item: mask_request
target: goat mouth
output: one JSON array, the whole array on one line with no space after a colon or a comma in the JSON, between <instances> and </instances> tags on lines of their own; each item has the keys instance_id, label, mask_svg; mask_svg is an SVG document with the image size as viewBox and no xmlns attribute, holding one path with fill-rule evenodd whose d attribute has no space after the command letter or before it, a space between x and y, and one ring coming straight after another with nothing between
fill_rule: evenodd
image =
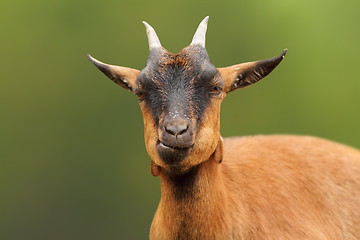
<instances>
[{"instance_id":1,"label":"goat mouth","mask_svg":"<svg viewBox=\"0 0 360 240\"><path fill-rule=\"evenodd\" d=\"M192 148L192 145L185 147L181 146L181 147L170 146L164 143L159 140L156 146L159 156L164 162L165 163L171 165L176 164L182 161L190 152Z\"/></svg>"},{"instance_id":2,"label":"goat mouth","mask_svg":"<svg viewBox=\"0 0 360 240\"><path fill-rule=\"evenodd\" d=\"M163 148L166 149L181 150L188 149L192 147L192 143L191 145L184 145L172 146L168 144L166 144L162 142L159 139L157 145L158 145Z\"/></svg>"}]
</instances>

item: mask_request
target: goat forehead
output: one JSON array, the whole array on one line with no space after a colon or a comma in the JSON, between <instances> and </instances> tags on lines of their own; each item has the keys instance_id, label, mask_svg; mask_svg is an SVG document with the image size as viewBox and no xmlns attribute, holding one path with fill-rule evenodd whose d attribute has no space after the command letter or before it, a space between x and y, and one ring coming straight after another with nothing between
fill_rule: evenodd
<instances>
[{"instance_id":1,"label":"goat forehead","mask_svg":"<svg viewBox=\"0 0 360 240\"><path fill-rule=\"evenodd\" d=\"M212 65L205 50L200 48L192 47L188 47L177 54L173 54L167 51L155 52L150 55L145 68L141 72L138 79L139 85L146 85L152 82L164 88L169 89L177 87L190 87L196 85L196 82L200 81L203 85L211 81L217 73L217 69Z\"/></svg>"},{"instance_id":2,"label":"goat forehead","mask_svg":"<svg viewBox=\"0 0 360 240\"><path fill-rule=\"evenodd\" d=\"M179 53L174 54L164 49L158 49L151 51L148 59L146 67L142 72L149 73L153 72L158 73L155 75L167 75L165 74L171 72L175 69L184 74L191 74L195 75L208 70L210 66L214 67L211 63L205 48L197 46L189 46L185 48Z\"/></svg>"}]
</instances>

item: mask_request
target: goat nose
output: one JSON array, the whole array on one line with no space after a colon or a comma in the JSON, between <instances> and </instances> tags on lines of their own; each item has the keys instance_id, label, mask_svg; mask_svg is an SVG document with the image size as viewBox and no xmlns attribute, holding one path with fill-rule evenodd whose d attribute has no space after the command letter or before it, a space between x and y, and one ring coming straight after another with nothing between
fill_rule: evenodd
<instances>
[{"instance_id":1,"label":"goat nose","mask_svg":"<svg viewBox=\"0 0 360 240\"><path fill-rule=\"evenodd\" d=\"M177 121L172 121L166 124L165 128L167 132L171 134L176 136L180 135L184 133L188 130L189 126L189 124L188 123L184 121L179 121L179 120Z\"/></svg>"}]
</instances>

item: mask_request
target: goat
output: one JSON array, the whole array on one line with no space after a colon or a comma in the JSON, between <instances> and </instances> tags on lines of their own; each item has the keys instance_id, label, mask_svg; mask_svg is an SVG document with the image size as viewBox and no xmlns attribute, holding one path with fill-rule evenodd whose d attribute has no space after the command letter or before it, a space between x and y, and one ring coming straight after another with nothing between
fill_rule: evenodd
<instances>
[{"instance_id":1,"label":"goat","mask_svg":"<svg viewBox=\"0 0 360 240\"><path fill-rule=\"evenodd\" d=\"M208 16L199 25L190 45L174 55L163 48L155 31L148 23L143 22L146 28L150 52L145 69L141 71L130 68L116 66L103 63L88 55L89 60L110 79L127 90L137 95L143 116L146 148L151 160L151 174L161 178L161 199L150 229L150 239L170 240L175 239L223 239L320 240L360 240L360 151L344 145L309 136L280 135L235 137L222 139L220 135L220 105L225 96L231 91L249 86L268 75L283 59L287 51L286 48L279 56L269 59L245 63L223 68L217 68L211 63L205 48L205 36L207 28Z\"/></svg>"}]
</instances>

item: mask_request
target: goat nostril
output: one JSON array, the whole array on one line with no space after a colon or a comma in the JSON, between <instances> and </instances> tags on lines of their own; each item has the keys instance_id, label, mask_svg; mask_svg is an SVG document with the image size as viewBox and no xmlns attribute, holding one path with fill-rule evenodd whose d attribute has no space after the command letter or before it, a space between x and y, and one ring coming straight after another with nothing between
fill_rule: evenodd
<instances>
[{"instance_id":1,"label":"goat nostril","mask_svg":"<svg viewBox=\"0 0 360 240\"><path fill-rule=\"evenodd\" d=\"M179 131L178 135L180 135L186 132L188 128L188 126L184 126L186 127L184 128L183 129Z\"/></svg>"},{"instance_id":2,"label":"goat nostril","mask_svg":"<svg viewBox=\"0 0 360 240\"><path fill-rule=\"evenodd\" d=\"M189 127L188 124L182 123L178 123L174 122L176 123L171 123L166 125L165 127L166 131L172 135L173 135L177 136L182 134L186 132L187 131Z\"/></svg>"}]
</instances>

